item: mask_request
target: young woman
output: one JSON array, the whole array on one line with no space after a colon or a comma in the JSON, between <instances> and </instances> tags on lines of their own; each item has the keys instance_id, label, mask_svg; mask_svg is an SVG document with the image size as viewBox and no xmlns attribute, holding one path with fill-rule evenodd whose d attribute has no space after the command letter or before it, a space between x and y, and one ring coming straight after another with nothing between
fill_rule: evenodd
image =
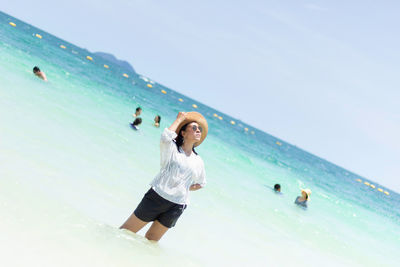
<instances>
[{"instance_id":1,"label":"young woman","mask_svg":"<svg viewBox=\"0 0 400 267\"><path fill-rule=\"evenodd\" d=\"M194 148L202 143L207 135L208 129L207 121L200 113L194 112L179 112L176 119L169 128L165 128L161 136L160 148L161 152L161 167L160 171L150 184L151 188L144 196L142 200L134 212L120 228L127 229L135 233L141 229L148 223L153 221L152 225L146 233L146 238L150 240L159 241L169 228L174 227L178 219L186 207L189 201L189 191L195 191L200 189L206 185L204 164L201 158L196 152Z\"/></svg>"}]
</instances>

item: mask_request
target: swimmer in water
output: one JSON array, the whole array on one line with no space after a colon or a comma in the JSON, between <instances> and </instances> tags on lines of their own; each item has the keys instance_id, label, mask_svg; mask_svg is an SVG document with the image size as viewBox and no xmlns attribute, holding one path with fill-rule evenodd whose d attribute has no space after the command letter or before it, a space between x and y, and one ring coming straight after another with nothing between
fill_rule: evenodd
<instances>
[{"instance_id":1,"label":"swimmer in water","mask_svg":"<svg viewBox=\"0 0 400 267\"><path fill-rule=\"evenodd\" d=\"M154 119L154 125L155 127L159 127L160 125L161 118L160 115L156 115L156 117Z\"/></svg>"},{"instance_id":2,"label":"swimmer in water","mask_svg":"<svg viewBox=\"0 0 400 267\"><path fill-rule=\"evenodd\" d=\"M142 109L141 107L137 107L135 112L136 113L131 116L136 117L137 117L141 115Z\"/></svg>"},{"instance_id":3,"label":"swimmer in water","mask_svg":"<svg viewBox=\"0 0 400 267\"><path fill-rule=\"evenodd\" d=\"M45 73L40 70L39 67L35 66L33 69L33 73L38 77L45 81L47 81L47 77L46 77Z\"/></svg>"},{"instance_id":4,"label":"swimmer in water","mask_svg":"<svg viewBox=\"0 0 400 267\"><path fill-rule=\"evenodd\" d=\"M139 130L139 127L138 126L142 123L142 119L140 118L136 118L132 124L131 122L131 127L135 130Z\"/></svg>"},{"instance_id":5,"label":"swimmer in water","mask_svg":"<svg viewBox=\"0 0 400 267\"><path fill-rule=\"evenodd\" d=\"M281 188L280 184L275 184L274 187L274 191L277 193L281 193Z\"/></svg>"},{"instance_id":6,"label":"swimmer in water","mask_svg":"<svg viewBox=\"0 0 400 267\"><path fill-rule=\"evenodd\" d=\"M311 194L311 190L309 189L302 189L301 192L301 196L298 196L295 201L295 205L296 204L305 208L307 208L307 203L309 200Z\"/></svg>"}]
</instances>

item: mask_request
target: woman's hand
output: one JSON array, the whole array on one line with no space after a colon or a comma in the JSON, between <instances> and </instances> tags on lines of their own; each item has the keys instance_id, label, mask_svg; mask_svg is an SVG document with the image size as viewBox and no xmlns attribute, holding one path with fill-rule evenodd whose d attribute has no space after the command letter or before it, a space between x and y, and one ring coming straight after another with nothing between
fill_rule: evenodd
<instances>
[{"instance_id":1,"label":"woman's hand","mask_svg":"<svg viewBox=\"0 0 400 267\"><path fill-rule=\"evenodd\" d=\"M169 128L169 130L174 131L176 131L179 125L186 119L186 114L188 113L184 112L179 112L176 119L171 125Z\"/></svg>"},{"instance_id":2,"label":"woman's hand","mask_svg":"<svg viewBox=\"0 0 400 267\"><path fill-rule=\"evenodd\" d=\"M176 120L179 120L181 122L185 120L186 118L186 116L187 112L179 112L177 116Z\"/></svg>"},{"instance_id":3,"label":"woman's hand","mask_svg":"<svg viewBox=\"0 0 400 267\"><path fill-rule=\"evenodd\" d=\"M203 187L199 184L194 184L190 186L189 190L191 191L195 191L200 189Z\"/></svg>"}]
</instances>

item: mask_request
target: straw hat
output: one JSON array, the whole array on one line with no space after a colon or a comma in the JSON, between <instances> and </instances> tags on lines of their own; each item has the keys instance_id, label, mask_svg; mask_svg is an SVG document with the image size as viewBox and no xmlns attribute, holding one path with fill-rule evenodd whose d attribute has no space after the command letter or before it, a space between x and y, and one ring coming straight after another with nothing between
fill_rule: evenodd
<instances>
[{"instance_id":1,"label":"straw hat","mask_svg":"<svg viewBox=\"0 0 400 267\"><path fill-rule=\"evenodd\" d=\"M206 120L200 113L196 112L187 112L186 115L186 119L182 122L181 122L177 128L176 133L178 136L181 129L184 125L188 123L195 122L199 124L200 127L201 125L202 131L201 137L200 141L195 143L194 145L195 147L199 145L203 142L207 135L208 131L208 125Z\"/></svg>"},{"instance_id":2,"label":"straw hat","mask_svg":"<svg viewBox=\"0 0 400 267\"><path fill-rule=\"evenodd\" d=\"M308 198L309 199L312 192L310 189L301 189L301 192L305 192L307 194Z\"/></svg>"}]
</instances>

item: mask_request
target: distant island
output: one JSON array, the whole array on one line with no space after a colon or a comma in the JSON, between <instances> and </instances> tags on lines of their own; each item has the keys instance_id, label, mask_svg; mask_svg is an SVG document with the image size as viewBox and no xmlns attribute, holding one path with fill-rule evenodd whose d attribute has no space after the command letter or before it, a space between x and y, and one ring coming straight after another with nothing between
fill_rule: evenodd
<instances>
[{"instance_id":1,"label":"distant island","mask_svg":"<svg viewBox=\"0 0 400 267\"><path fill-rule=\"evenodd\" d=\"M125 69L127 69L133 72L133 73L137 73L136 72L132 66L131 64L126 61L117 59L114 55L108 53L100 52L96 52L92 54L94 54L119 66Z\"/></svg>"}]
</instances>

